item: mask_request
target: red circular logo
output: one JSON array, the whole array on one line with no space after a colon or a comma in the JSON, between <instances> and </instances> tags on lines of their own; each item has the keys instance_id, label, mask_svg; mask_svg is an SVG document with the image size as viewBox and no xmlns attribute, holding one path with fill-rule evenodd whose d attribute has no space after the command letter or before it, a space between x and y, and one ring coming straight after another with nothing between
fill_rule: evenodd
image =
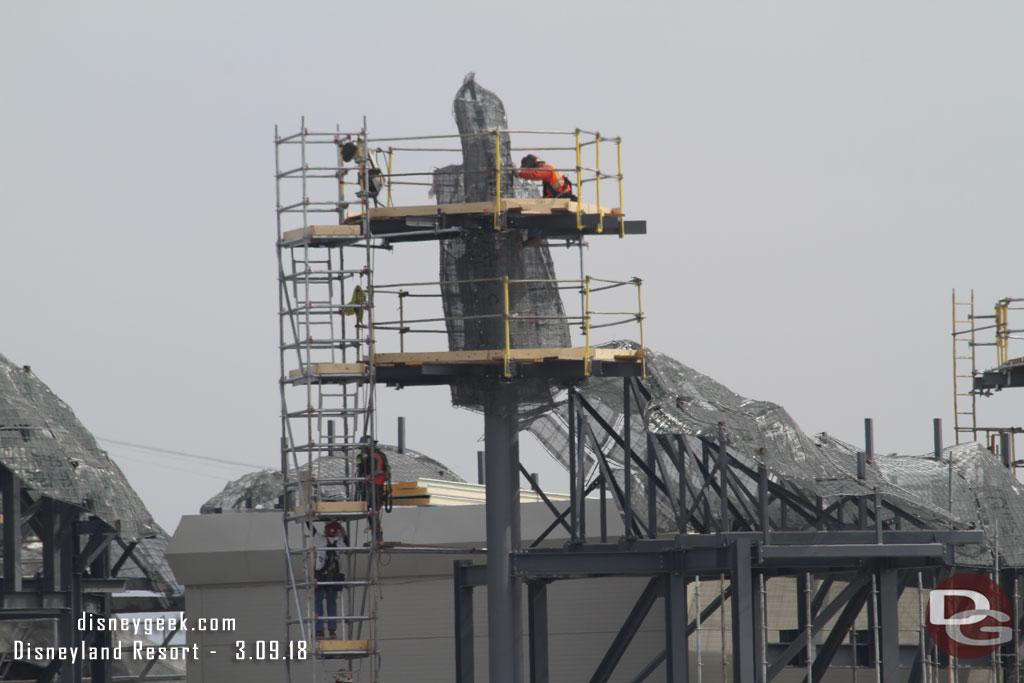
<instances>
[{"instance_id":1,"label":"red circular logo","mask_svg":"<svg viewBox=\"0 0 1024 683\"><path fill-rule=\"evenodd\" d=\"M989 655L1003 644L1012 641L1012 624L1013 612L1011 603L1006 594L997 584L982 575L971 573L966 573L953 576L939 584L930 594L926 616L926 624L929 634L939 648L951 656L966 659L973 659Z\"/></svg>"}]
</instances>

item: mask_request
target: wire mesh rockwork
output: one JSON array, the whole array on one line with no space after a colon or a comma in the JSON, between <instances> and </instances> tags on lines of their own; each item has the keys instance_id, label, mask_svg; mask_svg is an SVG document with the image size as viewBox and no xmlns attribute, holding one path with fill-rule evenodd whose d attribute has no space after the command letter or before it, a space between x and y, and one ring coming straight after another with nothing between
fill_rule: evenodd
<instances>
[{"instance_id":1,"label":"wire mesh rockwork","mask_svg":"<svg viewBox=\"0 0 1024 683\"><path fill-rule=\"evenodd\" d=\"M557 285L551 256L547 245L523 246L524 236L521 230L494 230L492 217L466 218L464 236L440 242L440 273L441 287L450 350L500 349L505 347L504 294L503 279L532 281L509 284L509 334L511 348L570 347L569 327ZM486 132L508 128L503 102L494 94L478 85L470 73L456 95L453 106L461 141L464 164L441 168L434 173L433 192L439 204L495 200L497 184L495 135ZM521 414L531 414L552 407L551 389L542 379L517 383ZM482 411L488 389L477 380L453 384L453 404ZM537 197L536 190L510 173L501 173L501 197ZM512 167L509 134L500 133L500 167Z\"/></svg>"},{"instance_id":2,"label":"wire mesh rockwork","mask_svg":"<svg viewBox=\"0 0 1024 683\"><path fill-rule=\"evenodd\" d=\"M118 576L129 579L133 588L143 588L174 596L183 592L163 558L168 536L155 522L118 467L101 448L67 405L27 368L17 367L0 354L0 464L15 473L33 493L82 507L113 526L120 525L120 536L124 542L140 541L133 555L145 569L127 563Z\"/></svg>"},{"instance_id":3,"label":"wire mesh rockwork","mask_svg":"<svg viewBox=\"0 0 1024 683\"><path fill-rule=\"evenodd\" d=\"M966 566L991 566L997 546L1002 566L1024 567L1024 488L990 451L975 442L945 449L937 461L933 455L912 456L874 454L863 479L857 479L858 448L822 433L811 437L802 431L783 408L773 403L744 398L711 378L647 348L647 377L642 383L652 396L643 409L632 407L629 435L632 449L642 460L646 457L648 438L677 437L686 445L684 468L691 505L713 465L704 461L703 440L717 448L721 424L731 462L737 471L756 472L763 462L771 480L811 507L827 508L846 499L846 528L856 528L854 509L859 496L871 501L877 488L885 507L880 515L886 528L896 528L898 516L902 528L979 528L986 533L987 545L959 547L956 562ZM578 392L600 418L583 409L586 470L596 472L598 450L610 461L610 474L620 489L624 486L623 449L600 424L601 420L618 434L623 432L623 380L590 377L579 384ZM552 411L522 423L564 467L568 467L568 412L566 396L561 396ZM735 515L734 528L760 528L756 516L757 477L740 477L731 482L728 497ZM721 505L715 489L706 493L708 504L695 506L688 530L718 529ZM656 495L657 530L672 533L680 529L680 514L663 494ZM784 520L780 503L774 499L768 510L772 528L814 528L814 521L791 514ZM634 515L646 519L648 478L634 465L632 494ZM679 490L679 466L661 453L656 468L670 490ZM607 345L616 348L637 348L634 342L622 341ZM949 487L949 458L953 460L953 485Z\"/></svg>"}]
</instances>

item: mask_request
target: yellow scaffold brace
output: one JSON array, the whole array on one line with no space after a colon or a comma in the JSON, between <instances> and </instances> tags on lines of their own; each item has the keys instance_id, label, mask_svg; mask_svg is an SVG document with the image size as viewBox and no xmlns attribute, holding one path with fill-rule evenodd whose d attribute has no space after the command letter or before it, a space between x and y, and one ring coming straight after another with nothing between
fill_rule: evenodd
<instances>
[{"instance_id":1,"label":"yellow scaffold brace","mask_svg":"<svg viewBox=\"0 0 1024 683\"><path fill-rule=\"evenodd\" d=\"M574 130L575 143L576 163L576 182L577 194L579 195L576 206L577 230L583 231L582 218L582 165L581 161L580 128Z\"/></svg>"}]
</instances>

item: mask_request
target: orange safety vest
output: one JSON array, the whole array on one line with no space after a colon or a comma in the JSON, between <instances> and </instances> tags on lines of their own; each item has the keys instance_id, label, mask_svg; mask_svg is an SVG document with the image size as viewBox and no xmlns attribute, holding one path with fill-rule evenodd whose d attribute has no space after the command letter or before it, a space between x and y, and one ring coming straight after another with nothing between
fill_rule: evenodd
<instances>
[{"instance_id":1,"label":"orange safety vest","mask_svg":"<svg viewBox=\"0 0 1024 683\"><path fill-rule=\"evenodd\" d=\"M572 187L571 182L562 174L554 169L553 165L547 164L543 164L532 169L522 169L519 173L520 177L529 180L538 180L542 182L543 186L543 194L544 198L554 198L571 193Z\"/></svg>"},{"instance_id":2,"label":"orange safety vest","mask_svg":"<svg viewBox=\"0 0 1024 683\"><path fill-rule=\"evenodd\" d=\"M363 476L368 482L372 477L375 484L382 485L386 483L388 476L387 469L383 453L378 449L373 454L373 466L366 458L365 454L360 458L359 467ZM373 468L376 467L376 477L373 479Z\"/></svg>"}]
</instances>

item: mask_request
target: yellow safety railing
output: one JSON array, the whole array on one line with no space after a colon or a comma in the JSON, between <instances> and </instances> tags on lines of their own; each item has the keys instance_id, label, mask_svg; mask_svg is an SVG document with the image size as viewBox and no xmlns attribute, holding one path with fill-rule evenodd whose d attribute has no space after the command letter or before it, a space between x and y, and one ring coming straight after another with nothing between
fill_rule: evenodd
<instances>
[{"instance_id":1,"label":"yellow safety railing","mask_svg":"<svg viewBox=\"0 0 1024 683\"><path fill-rule=\"evenodd\" d=\"M425 329L418 326L433 323L490 319L501 320L503 376L512 377L513 344L514 340L513 322L535 324L540 321L561 321L578 326L583 338L584 348L583 359L585 376L591 375L594 344L593 330L635 322L639 328L639 345L644 350L642 291L642 281L638 278L622 281L602 279L588 276L580 280L534 279L516 279L505 277L386 284L375 286L374 294L377 299L377 310L381 309L386 296L393 295L398 297L398 320L373 322L373 330L398 332L400 352L405 352L405 335L413 333L447 333L446 329ZM452 316L446 315L411 319L407 317L406 299L412 297L441 297L440 288L446 286L475 285L500 282L502 303L499 310L474 315ZM514 311L511 307L511 290L513 286L547 284L559 290L583 291L584 297L584 309L580 315L542 316ZM597 293L628 286L636 287L636 311L592 310L592 296ZM413 288L438 288L437 292L413 293ZM604 316L614 317L610 322L594 322ZM645 375L646 366L643 352L641 356Z\"/></svg>"},{"instance_id":2,"label":"yellow safety railing","mask_svg":"<svg viewBox=\"0 0 1024 683\"><path fill-rule=\"evenodd\" d=\"M366 141L368 153L385 169L382 173L385 193L384 202L387 207L424 204L422 200L407 201L408 192L398 190L410 186L430 187L434 185L436 169L442 166L439 158L422 170L403 170L416 166L405 160L414 153L429 153L433 155L459 154L454 163L461 162L462 146L437 146L435 141L480 136L494 136L494 168L477 171L494 175L493 228L501 230L503 206L502 178L504 174L516 174L520 169L514 164L510 167L501 166L502 153L570 152L575 156L571 166L553 163L554 170L563 175L575 174L577 228L582 231L584 227L583 215L593 211L598 214L596 231L603 233L608 215L618 219L620 237L625 235L625 217L623 207L622 139L603 136L599 133L579 129L563 131L493 129L480 133L379 138L371 138ZM601 166L601 145L612 141L616 147L616 165L613 173ZM618 194L618 206L607 206L607 198L602 196L601 180L616 179ZM571 136L571 145L522 144L522 141L533 142L540 136ZM517 136L521 142L519 146L510 145L503 149L502 135ZM594 146L591 166L584 157L585 147ZM403 161L401 173L396 170L400 157ZM590 183L595 184L592 192L586 190ZM341 169L339 175L344 176L345 169ZM399 145L380 143L404 143ZM460 174L468 173L463 169Z\"/></svg>"}]
</instances>

